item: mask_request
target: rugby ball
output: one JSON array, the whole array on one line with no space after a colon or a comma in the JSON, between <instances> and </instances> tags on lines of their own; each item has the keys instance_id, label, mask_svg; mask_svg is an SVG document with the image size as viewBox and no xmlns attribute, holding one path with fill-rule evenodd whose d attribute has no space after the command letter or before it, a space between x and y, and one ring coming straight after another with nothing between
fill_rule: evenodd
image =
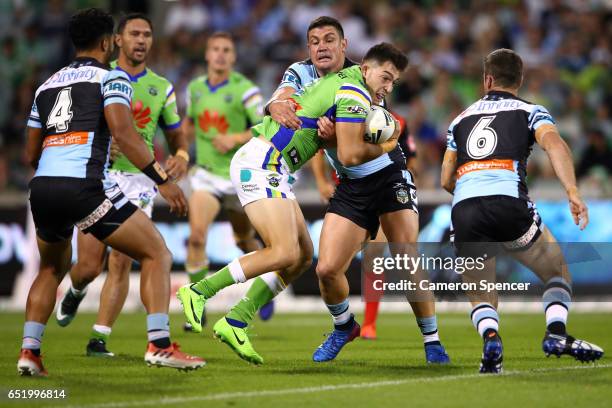
<instances>
[{"instance_id":1,"label":"rugby ball","mask_svg":"<svg viewBox=\"0 0 612 408\"><path fill-rule=\"evenodd\" d=\"M369 113L366 118L366 129L364 139L367 142L375 144L380 144L388 140L395 132L395 122L392 114L382 107L377 105L372 105Z\"/></svg>"}]
</instances>

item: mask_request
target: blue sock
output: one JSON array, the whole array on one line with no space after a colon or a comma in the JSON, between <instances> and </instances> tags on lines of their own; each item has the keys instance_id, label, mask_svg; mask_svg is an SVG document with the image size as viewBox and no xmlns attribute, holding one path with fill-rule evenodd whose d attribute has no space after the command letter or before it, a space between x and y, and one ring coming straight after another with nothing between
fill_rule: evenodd
<instances>
[{"instance_id":1,"label":"blue sock","mask_svg":"<svg viewBox=\"0 0 612 408\"><path fill-rule=\"evenodd\" d=\"M326 304L326 305L332 316L334 323L335 328L339 330L347 330L352 327L352 324L354 320L350 310L348 298L340 303L336 304Z\"/></svg>"},{"instance_id":2,"label":"blue sock","mask_svg":"<svg viewBox=\"0 0 612 408\"><path fill-rule=\"evenodd\" d=\"M22 344L22 349L27 349L39 351L40 349L43 334L46 326L40 323L32 321L26 321L24 325Z\"/></svg>"},{"instance_id":3,"label":"blue sock","mask_svg":"<svg viewBox=\"0 0 612 408\"><path fill-rule=\"evenodd\" d=\"M568 312L571 304L571 297L572 293L570 284L561 277L555 277L546 282L542 300L543 306L545 313L547 329L550 333L561 335L565 335Z\"/></svg>"},{"instance_id":4,"label":"blue sock","mask_svg":"<svg viewBox=\"0 0 612 408\"><path fill-rule=\"evenodd\" d=\"M434 344L440 344L437 325L437 319L436 315L428 317L417 317L416 320L422 334L425 345Z\"/></svg>"},{"instance_id":5,"label":"blue sock","mask_svg":"<svg viewBox=\"0 0 612 408\"><path fill-rule=\"evenodd\" d=\"M147 315L147 327L148 341L153 343L157 347L162 348L166 348L170 346L169 319L168 315L163 313L155 313Z\"/></svg>"}]
</instances>

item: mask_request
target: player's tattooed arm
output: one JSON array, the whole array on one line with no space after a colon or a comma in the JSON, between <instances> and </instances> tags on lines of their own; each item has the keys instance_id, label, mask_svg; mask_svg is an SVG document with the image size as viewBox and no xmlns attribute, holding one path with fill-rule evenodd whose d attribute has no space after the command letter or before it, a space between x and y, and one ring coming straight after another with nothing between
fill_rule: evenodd
<instances>
[{"instance_id":1,"label":"player's tattooed arm","mask_svg":"<svg viewBox=\"0 0 612 408\"><path fill-rule=\"evenodd\" d=\"M568 146L559 134L556 126L549 124L541 124L535 131L535 138L537 142L547 154L554 170L561 183L565 189L569 200L571 213L575 223L582 230L588 225L588 209L581 197L576 184L575 170L571 152Z\"/></svg>"},{"instance_id":2,"label":"player's tattooed arm","mask_svg":"<svg viewBox=\"0 0 612 408\"><path fill-rule=\"evenodd\" d=\"M457 156L457 152L451 149L447 149L444 156L442 164L441 175L441 184L444 189L453 195L454 191L456 182Z\"/></svg>"},{"instance_id":3,"label":"player's tattooed arm","mask_svg":"<svg viewBox=\"0 0 612 408\"><path fill-rule=\"evenodd\" d=\"M38 163L41 155L42 149L43 137L42 133L41 128L28 127L26 132L27 134L27 140L25 154L25 159L35 170L38 166Z\"/></svg>"}]
</instances>

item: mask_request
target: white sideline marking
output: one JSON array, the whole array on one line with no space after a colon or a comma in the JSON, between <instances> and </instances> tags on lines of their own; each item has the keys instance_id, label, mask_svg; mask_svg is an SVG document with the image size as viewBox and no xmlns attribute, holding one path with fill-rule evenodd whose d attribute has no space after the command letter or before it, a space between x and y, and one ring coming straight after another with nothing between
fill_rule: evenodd
<instances>
[{"instance_id":1,"label":"white sideline marking","mask_svg":"<svg viewBox=\"0 0 612 408\"><path fill-rule=\"evenodd\" d=\"M399 380L392 380L364 383L351 383L310 387L271 390L231 392L189 397L171 397L152 400L101 403L97 404L61 405L56 405L53 407L72 408L82 407L95 408L117 408L175 404L193 402L273 396L293 394L305 394L348 389L358 389L382 387L415 383L428 383L444 381L450 381L473 378L501 378L509 376L532 375L544 372L597 369L604 368L612 368L612 364L600 364L598 365L587 365L521 370L506 371L501 375L485 375L477 373L472 374L452 375L432 377L414 378Z\"/></svg>"}]
</instances>

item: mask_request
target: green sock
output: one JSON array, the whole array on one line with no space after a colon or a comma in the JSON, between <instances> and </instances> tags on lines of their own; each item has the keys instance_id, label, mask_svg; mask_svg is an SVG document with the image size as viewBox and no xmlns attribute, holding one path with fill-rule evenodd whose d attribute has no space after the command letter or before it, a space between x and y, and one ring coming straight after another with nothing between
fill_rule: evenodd
<instances>
[{"instance_id":1,"label":"green sock","mask_svg":"<svg viewBox=\"0 0 612 408\"><path fill-rule=\"evenodd\" d=\"M250 323L259 309L273 299L275 295L262 278L258 277L254 281L244 297L234 306L226 316L226 317L246 323Z\"/></svg>"},{"instance_id":2,"label":"green sock","mask_svg":"<svg viewBox=\"0 0 612 408\"><path fill-rule=\"evenodd\" d=\"M205 278L194 284L193 284L192 288L203 295L207 299L213 297L217 292L226 287L236 283L229 270L229 266L225 266L225 267L213 274Z\"/></svg>"},{"instance_id":3,"label":"green sock","mask_svg":"<svg viewBox=\"0 0 612 408\"><path fill-rule=\"evenodd\" d=\"M94 329L93 328L90 335L90 339L96 339L101 340L107 343L110 335L104 334L99 332Z\"/></svg>"},{"instance_id":4,"label":"green sock","mask_svg":"<svg viewBox=\"0 0 612 408\"><path fill-rule=\"evenodd\" d=\"M207 266L194 273L187 272L190 280L190 283L196 283L205 278L208 273L209 273L209 269L208 266Z\"/></svg>"}]
</instances>

